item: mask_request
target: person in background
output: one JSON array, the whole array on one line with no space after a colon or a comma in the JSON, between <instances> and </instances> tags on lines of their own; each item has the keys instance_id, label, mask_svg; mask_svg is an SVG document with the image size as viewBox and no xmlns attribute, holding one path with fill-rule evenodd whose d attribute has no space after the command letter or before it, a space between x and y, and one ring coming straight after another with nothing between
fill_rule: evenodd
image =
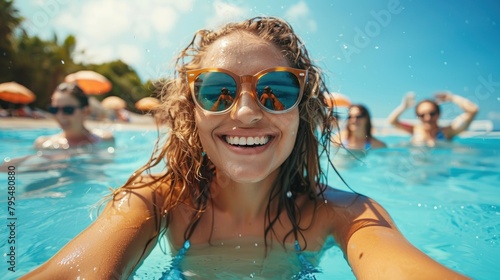
<instances>
[{"instance_id":1,"label":"person in background","mask_svg":"<svg viewBox=\"0 0 500 280\"><path fill-rule=\"evenodd\" d=\"M421 122L414 125L402 122L399 119L400 115L406 110L415 104L414 92L408 92L405 96L402 102L388 117L388 122L397 128L406 131L412 135L411 143L417 145L426 145L431 147L435 146L437 141L450 141L456 136L467 129L477 114L478 112L478 106L466 98L447 92L439 92L435 94L435 100L427 99L423 100L418 103L415 108L416 115ZM453 120L449 126L439 127L438 121L441 115L441 110L439 105L446 102L452 102L461 108L464 112Z\"/></svg>"},{"instance_id":2,"label":"person in background","mask_svg":"<svg viewBox=\"0 0 500 280\"><path fill-rule=\"evenodd\" d=\"M65 149L74 148L91 144L97 144L101 142L114 142L114 137L111 132L99 130L90 130L85 127L84 122L86 117L89 112L89 106L88 98L80 87L73 83L61 83L52 94L51 103L47 110L52 114L62 130L59 134L45 136L41 136L35 140L34 145L36 149Z\"/></svg>"},{"instance_id":3,"label":"person in background","mask_svg":"<svg viewBox=\"0 0 500 280\"><path fill-rule=\"evenodd\" d=\"M350 150L362 150L367 151L371 149L384 148L386 144L373 136L372 133L372 126L370 113L366 107L360 104L354 104L349 107L347 121L344 128L340 134L340 137L337 137L335 142L337 145L341 145Z\"/></svg>"},{"instance_id":4,"label":"person in background","mask_svg":"<svg viewBox=\"0 0 500 280\"><path fill-rule=\"evenodd\" d=\"M361 194L339 190L327 185L326 172L334 166L322 166L321 159L330 147L329 121L321 96L326 87L320 69L314 65L303 43L286 21L271 17L259 17L235 23L230 23L217 30L199 30L189 45L179 54L173 80L165 85L161 106L167 132L161 133L150 161L132 175L125 185L115 190L105 209L91 225L43 265L26 275L23 279L128 279L164 234L174 255L171 263L164 263L165 271L160 279L184 279L188 277L203 279L233 278L290 279L314 279L325 248L336 241L357 279L465 279L465 277L433 260L408 242L398 229L385 209L375 201ZM279 85L284 89L274 93L284 107L282 111L260 102L258 94L270 83ZM211 111L215 97L226 86L234 101L229 107ZM159 174L150 174L155 167L161 167ZM318 127L322 128L321 135L316 136Z\"/></svg>"}]
</instances>

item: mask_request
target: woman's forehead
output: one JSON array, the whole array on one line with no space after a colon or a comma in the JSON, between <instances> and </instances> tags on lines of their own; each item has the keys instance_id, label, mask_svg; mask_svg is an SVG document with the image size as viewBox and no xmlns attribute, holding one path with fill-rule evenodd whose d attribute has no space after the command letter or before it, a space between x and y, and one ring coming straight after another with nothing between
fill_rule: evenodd
<instances>
[{"instance_id":1,"label":"woman's forehead","mask_svg":"<svg viewBox=\"0 0 500 280\"><path fill-rule=\"evenodd\" d=\"M356 107L353 107L349 109L349 113L353 113L354 114L359 113L361 112L360 108Z\"/></svg>"},{"instance_id":2,"label":"woman's forehead","mask_svg":"<svg viewBox=\"0 0 500 280\"><path fill-rule=\"evenodd\" d=\"M52 100L53 102L62 103L70 105L79 105L79 103L77 99L70 94L57 91L52 96Z\"/></svg>"},{"instance_id":3,"label":"woman's forehead","mask_svg":"<svg viewBox=\"0 0 500 280\"><path fill-rule=\"evenodd\" d=\"M220 38L210 45L207 49L201 61L201 68L211 67L222 68L235 72L240 75L249 74L254 68L256 72L265 69L278 66L290 66L287 60L279 49L275 45L252 34L238 32Z\"/></svg>"},{"instance_id":4,"label":"woman's forehead","mask_svg":"<svg viewBox=\"0 0 500 280\"><path fill-rule=\"evenodd\" d=\"M433 110L437 107L433 104L434 103L429 102L423 102L418 106L417 111L426 110L424 111Z\"/></svg>"}]
</instances>

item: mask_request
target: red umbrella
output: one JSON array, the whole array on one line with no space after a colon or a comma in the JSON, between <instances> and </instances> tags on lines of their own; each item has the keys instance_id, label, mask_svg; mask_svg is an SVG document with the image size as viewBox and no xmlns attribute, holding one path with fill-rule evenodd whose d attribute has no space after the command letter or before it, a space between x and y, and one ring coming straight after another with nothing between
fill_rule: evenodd
<instances>
[{"instance_id":1,"label":"red umbrella","mask_svg":"<svg viewBox=\"0 0 500 280\"><path fill-rule=\"evenodd\" d=\"M15 82L8 82L0 84L0 99L9 102L19 104L27 104L32 102L37 98L32 91L22 85Z\"/></svg>"},{"instance_id":2,"label":"red umbrella","mask_svg":"<svg viewBox=\"0 0 500 280\"><path fill-rule=\"evenodd\" d=\"M81 89L88 95L99 95L104 94L110 91L112 87L111 82L107 78L100 74L94 71L87 70L83 70L67 75L65 78L65 82L76 82Z\"/></svg>"},{"instance_id":3,"label":"red umbrella","mask_svg":"<svg viewBox=\"0 0 500 280\"><path fill-rule=\"evenodd\" d=\"M156 98L152 97L145 97L136 102L135 105L136 108L142 111L147 111L151 110L160 105L160 101Z\"/></svg>"}]
</instances>

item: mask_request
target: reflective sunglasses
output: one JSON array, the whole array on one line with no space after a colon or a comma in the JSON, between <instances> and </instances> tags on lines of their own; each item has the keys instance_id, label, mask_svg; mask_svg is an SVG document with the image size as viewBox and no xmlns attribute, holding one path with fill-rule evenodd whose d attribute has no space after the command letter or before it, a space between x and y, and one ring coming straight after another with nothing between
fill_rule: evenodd
<instances>
[{"instance_id":1,"label":"reflective sunglasses","mask_svg":"<svg viewBox=\"0 0 500 280\"><path fill-rule=\"evenodd\" d=\"M418 118L422 119L427 115L431 116L430 117L430 118L434 117L439 113L436 111L431 111L431 112L419 114L417 114Z\"/></svg>"},{"instance_id":2,"label":"reflective sunglasses","mask_svg":"<svg viewBox=\"0 0 500 280\"><path fill-rule=\"evenodd\" d=\"M75 110L79 108L78 106L66 106L58 107L50 106L49 105L48 110L51 114L56 115L60 109L64 115L72 115L75 111Z\"/></svg>"},{"instance_id":3,"label":"reflective sunglasses","mask_svg":"<svg viewBox=\"0 0 500 280\"><path fill-rule=\"evenodd\" d=\"M288 112L297 106L301 99L306 81L307 75L307 70L284 67L275 67L261 71L254 75L239 76L232 72L219 68L207 68L187 71L187 78L193 100L197 106L206 111L216 114L222 114L231 110L241 93L241 87L242 83L251 83L253 95L256 100L258 105L265 111L270 113L279 114Z\"/></svg>"}]
</instances>

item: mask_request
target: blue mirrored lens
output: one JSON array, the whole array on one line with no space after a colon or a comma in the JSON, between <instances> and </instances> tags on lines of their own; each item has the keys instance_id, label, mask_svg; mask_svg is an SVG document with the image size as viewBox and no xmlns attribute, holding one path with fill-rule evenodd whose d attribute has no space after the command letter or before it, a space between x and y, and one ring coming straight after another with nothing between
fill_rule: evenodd
<instances>
[{"instance_id":1,"label":"blue mirrored lens","mask_svg":"<svg viewBox=\"0 0 500 280\"><path fill-rule=\"evenodd\" d=\"M230 107L233 103L236 97L236 82L232 77L225 73L219 72L206 72L199 75L194 82L194 92L198 103L203 109L211 111L223 111Z\"/></svg>"},{"instance_id":2,"label":"blue mirrored lens","mask_svg":"<svg viewBox=\"0 0 500 280\"><path fill-rule=\"evenodd\" d=\"M278 111L286 110L292 107L297 101L300 91L300 84L296 76L292 73L282 71L284 72L273 72L267 73L260 78L257 82L256 88L259 101L262 105L271 110Z\"/></svg>"}]
</instances>

